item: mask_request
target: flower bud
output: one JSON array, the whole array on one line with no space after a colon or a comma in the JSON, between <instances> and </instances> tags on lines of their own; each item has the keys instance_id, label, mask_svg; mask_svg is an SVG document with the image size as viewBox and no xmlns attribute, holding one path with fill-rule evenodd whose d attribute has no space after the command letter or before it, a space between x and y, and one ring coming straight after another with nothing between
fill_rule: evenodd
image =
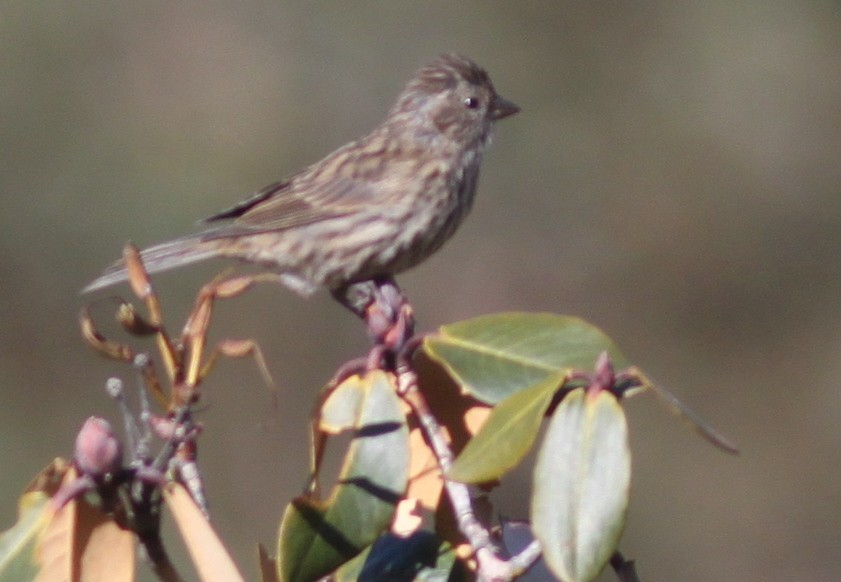
<instances>
[{"instance_id":1,"label":"flower bud","mask_svg":"<svg viewBox=\"0 0 841 582\"><path fill-rule=\"evenodd\" d=\"M120 443L116 437L109 423L104 419L92 416L87 419L76 437L74 458L76 466L82 474L88 474L96 478L105 476L114 472L122 466L122 452Z\"/></svg>"}]
</instances>

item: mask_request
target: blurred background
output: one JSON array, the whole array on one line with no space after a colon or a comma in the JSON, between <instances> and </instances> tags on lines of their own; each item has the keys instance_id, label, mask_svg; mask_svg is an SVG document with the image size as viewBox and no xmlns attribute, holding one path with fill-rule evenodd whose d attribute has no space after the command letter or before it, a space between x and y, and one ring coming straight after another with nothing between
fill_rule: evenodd
<instances>
[{"instance_id":1,"label":"blurred background","mask_svg":"<svg viewBox=\"0 0 841 582\"><path fill-rule=\"evenodd\" d=\"M741 457L729 458L691 434L649 395L628 402L634 461L632 504L621 548L645 580L833 580L839 578L841 515L841 232L841 16L836 2L770 0L738 2L371 2L6 2L0 9L0 477L2 529L14 522L16 497L32 476L55 456L70 456L75 433L92 413L120 421L103 389L106 378L117 373L132 386L136 378L127 367L98 357L80 340L76 313L89 300L78 293L131 239L143 246L192 231L196 221L297 170L378 124L415 68L442 51L465 52L488 69L499 92L522 107L522 113L500 124L485 163L474 212L460 232L434 259L399 279L415 305L420 330L496 310L550 311L581 316L605 329L631 358L742 447ZM306 417L315 393L342 362L368 349L364 328L323 293L308 301L271 285L219 305L213 337L252 337L260 342L280 389L277 409L251 361L222 361L204 387L202 465L216 525L248 577L256 577L255 542L273 547L282 507L305 483ZM170 329L178 332L200 285L226 265L221 261L156 278ZM528 471L496 495L506 516L526 515Z\"/></svg>"}]
</instances>

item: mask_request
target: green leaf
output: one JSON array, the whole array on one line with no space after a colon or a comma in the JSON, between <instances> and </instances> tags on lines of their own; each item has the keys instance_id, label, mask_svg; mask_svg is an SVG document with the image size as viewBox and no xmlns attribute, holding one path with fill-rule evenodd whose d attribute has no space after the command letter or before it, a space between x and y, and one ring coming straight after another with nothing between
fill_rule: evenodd
<instances>
[{"instance_id":1,"label":"green leaf","mask_svg":"<svg viewBox=\"0 0 841 582\"><path fill-rule=\"evenodd\" d=\"M338 481L327 500L321 500L306 496L298 497L287 506L279 531L277 568L280 581L301 582L317 579L331 572L372 543L389 525L395 506L404 494L408 479L408 431L403 413L389 376L379 370L361 378L357 376L348 379L335 392L348 391L350 402L356 401L355 433L345 457ZM336 401L343 401L341 394Z\"/></svg>"},{"instance_id":2,"label":"green leaf","mask_svg":"<svg viewBox=\"0 0 841 582\"><path fill-rule=\"evenodd\" d=\"M319 425L320 430L333 434L337 434L345 430L351 429L357 426L361 409L364 405L369 391L368 386L358 376L354 376L335 388L323 402L320 412Z\"/></svg>"},{"instance_id":3,"label":"green leaf","mask_svg":"<svg viewBox=\"0 0 841 582\"><path fill-rule=\"evenodd\" d=\"M578 318L545 313L531 313L513 312L483 316L441 327L437 333L424 339L424 348L427 354L442 365L467 393L485 403L495 404L518 391L546 381L550 377L566 374L571 369L590 370L601 352L607 350L617 368L625 366L626 359L610 339L598 328Z\"/></svg>"},{"instance_id":4,"label":"green leaf","mask_svg":"<svg viewBox=\"0 0 841 582\"><path fill-rule=\"evenodd\" d=\"M614 396L606 391L588 394L582 389L576 389L566 396L551 419L535 466L531 516L533 531L541 543L546 564L565 582L587 581L596 577L614 552L624 526L630 481L630 452L628 446L626 420L622 409Z\"/></svg>"},{"instance_id":5,"label":"green leaf","mask_svg":"<svg viewBox=\"0 0 841 582\"><path fill-rule=\"evenodd\" d=\"M39 536L48 522L46 509L50 498L44 492L36 491L24 494L20 499L18 521L13 527L0 534L0 582L14 582L22 580L34 580L40 570L35 558Z\"/></svg>"},{"instance_id":6,"label":"green leaf","mask_svg":"<svg viewBox=\"0 0 841 582\"><path fill-rule=\"evenodd\" d=\"M554 396L564 382L564 377L557 374L534 386L516 393L504 400L494 408L479 433L471 439L454 462L448 476L452 480L467 483L480 483L496 480L518 464L531 448L539 431L543 417Z\"/></svg>"}]
</instances>

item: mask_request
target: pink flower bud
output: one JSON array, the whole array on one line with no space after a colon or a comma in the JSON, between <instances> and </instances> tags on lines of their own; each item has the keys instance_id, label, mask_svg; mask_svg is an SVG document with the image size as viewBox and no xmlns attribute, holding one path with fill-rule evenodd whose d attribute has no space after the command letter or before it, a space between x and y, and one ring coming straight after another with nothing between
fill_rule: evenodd
<instances>
[{"instance_id":1,"label":"pink flower bud","mask_svg":"<svg viewBox=\"0 0 841 582\"><path fill-rule=\"evenodd\" d=\"M94 477L102 477L114 472L122 466L122 453L121 446L110 425L106 420L96 417L89 417L83 425L76 438L74 458L76 465L82 474L88 474Z\"/></svg>"}]
</instances>

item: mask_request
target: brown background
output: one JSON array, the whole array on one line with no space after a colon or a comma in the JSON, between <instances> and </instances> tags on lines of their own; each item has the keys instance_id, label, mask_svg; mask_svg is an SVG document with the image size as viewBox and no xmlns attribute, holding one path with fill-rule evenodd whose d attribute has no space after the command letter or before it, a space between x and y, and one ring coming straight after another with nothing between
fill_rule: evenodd
<instances>
[{"instance_id":1,"label":"brown background","mask_svg":"<svg viewBox=\"0 0 841 582\"><path fill-rule=\"evenodd\" d=\"M743 447L741 458L728 458L692 435L647 396L628 403L635 465L632 502L622 550L637 559L643 580L830 580L839 577L841 516L839 349L841 345L841 196L841 20L836 2L766 0L741 2L319 2L294 3L52 2L6 3L0 10L0 455L1 523L13 522L16 495L34 473L56 455L70 455L74 434L91 413L118 419L102 388L109 373L134 381L128 369L95 357L77 337L78 290L114 257L128 238L145 245L189 231L195 221L308 164L377 123L415 67L441 51L463 51L487 67L501 93L524 108L520 115L502 123L484 169L475 211L456 239L429 263L402 278L423 329L483 313L504 310L543 310L579 315L606 329L628 354ZM216 524L250 578L255 574L253 542L273 543L282 505L305 481L304 414L316 390L341 362L366 350L362 327L324 294L306 302L278 288L264 288L221 307L213 329L218 335L258 338L281 388L279 410L272 410L257 371L247 362L223 362L206 387L202 463ZM177 331L199 285L223 266L220 262L158 279L170 325ZM523 515L528 484L511 483L498 496L507 515Z\"/></svg>"}]
</instances>

